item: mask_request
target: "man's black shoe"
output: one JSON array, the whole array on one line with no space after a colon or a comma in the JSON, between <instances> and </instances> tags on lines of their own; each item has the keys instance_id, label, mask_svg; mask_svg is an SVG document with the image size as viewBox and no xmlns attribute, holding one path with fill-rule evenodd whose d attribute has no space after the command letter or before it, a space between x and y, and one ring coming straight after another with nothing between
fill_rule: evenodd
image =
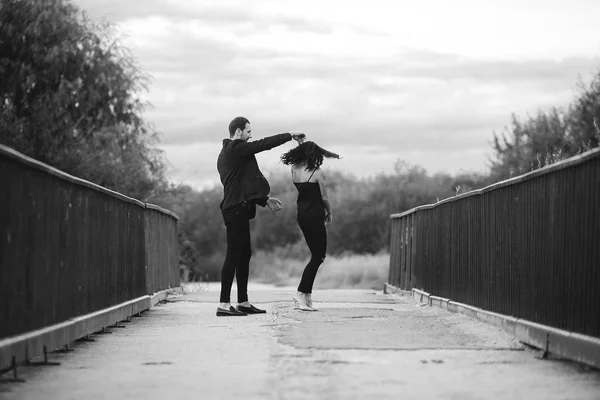
<instances>
[{"instance_id":1,"label":"man's black shoe","mask_svg":"<svg viewBox=\"0 0 600 400\"><path fill-rule=\"evenodd\" d=\"M232 306L230 306L229 310L219 307L217 309L216 315L219 316L245 316L248 314L244 312L236 310L237 309Z\"/></svg>"},{"instance_id":2,"label":"man's black shoe","mask_svg":"<svg viewBox=\"0 0 600 400\"><path fill-rule=\"evenodd\" d=\"M242 306L243 305L238 305L238 310L243 312L247 314L257 314L266 313L266 310L262 310L255 307L255 306L251 304L250 307Z\"/></svg>"}]
</instances>

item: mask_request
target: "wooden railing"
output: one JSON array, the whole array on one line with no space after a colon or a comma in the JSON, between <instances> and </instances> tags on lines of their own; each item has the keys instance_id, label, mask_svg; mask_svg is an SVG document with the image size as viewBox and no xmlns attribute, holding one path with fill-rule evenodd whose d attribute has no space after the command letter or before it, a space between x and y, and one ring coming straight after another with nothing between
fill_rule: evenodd
<instances>
[{"instance_id":1,"label":"wooden railing","mask_svg":"<svg viewBox=\"0 0 600 400\"><path fill-rule=\"evenodd\" d=\"M389 284L405 290L417 289L472 306L573 332L600 338L600 150L597 149L515 178L430 205L419 207L400 214L392 215Z\"/></svg>"},{"instance_id":2,"label":"wooden railing","mask_svg":"<svg viewBox=\"0 0 600 400\"><path fill-rule=\"evenodd\" d=\"M58 324L67 324L74 319L144 298L158 291L179 286L178 261L177 216L170 212L74 177L25 156L4 146L0 146L0 353L0 369L4 368L16 350L9 350L7 346L16 343L19 336ZM113 318L119 318L130 312L135 312L148 305L148 301L140 301ZM30 348L26 357L36 352ZM25 356L17 356L15 361L20 361ZM77 335L86 331L78 328Z\"/></svg>"}]
</instances>

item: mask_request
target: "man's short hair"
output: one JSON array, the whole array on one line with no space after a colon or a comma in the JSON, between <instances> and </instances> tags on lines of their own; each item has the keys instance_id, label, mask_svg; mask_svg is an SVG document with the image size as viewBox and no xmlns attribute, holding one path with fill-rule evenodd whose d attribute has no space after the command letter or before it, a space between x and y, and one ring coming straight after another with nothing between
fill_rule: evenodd
<instances>
[{"instance_id":1,"label":"man's short hair","mask_svg":"<svg viewBox=\"0 0 600 400\"><path fill-rule=\"evenodd\" d=\"M229 127L230 138L234 136L236 131L238 128L242 130L244 130L246 126L246 124L250 122L247 118L239 116L235 118L230 122Z\"/></svg>"}]
</instances>

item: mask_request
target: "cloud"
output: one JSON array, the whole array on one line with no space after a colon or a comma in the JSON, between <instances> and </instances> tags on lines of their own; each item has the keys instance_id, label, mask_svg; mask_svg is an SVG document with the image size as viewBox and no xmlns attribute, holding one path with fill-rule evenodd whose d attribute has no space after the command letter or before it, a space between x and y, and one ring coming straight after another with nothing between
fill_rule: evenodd
<instances>
[{"instance_id":1,"label":"cloud","mask_svg":"<svg viewBox=\"0 0 600 400\"><path fill-rule=\"evenodd\" d=\"M483 4L474 0L393 3L377 0L366 3L326 1L281 2L272 0L191 2L182 0L148 0L143 3L108 0L77 0L93 16L106 15L116 21L143 69L154 77L148 98L153 105L146 115L162 133L163 145L175 166L192 174L196 183L212 180L216 172L212 166L196 160L205 148L214 157L231 119L240 114L250 118L256 138L289 130L302 130L324 146L346 149L350 159L337 164L354 171L356 164L371 172L392 167L396 157L404 157L431 170L484 167L491 134L509 123L512 111L520 115L542 108L566 105L573 96L578 74L586 78L596 70L600 38L593 12L600 11L600 2L577 0L562 4L508 1ZM277 165L277 160L263 157L267 166Z\"/></svg>"},{"instance_id":2,"label":"cloud","mask_svg":"<svg viewBox=\"0 0 600 400\"><path fill-rule=\"evenodd\" d=\"M533 61L520 63L458 62L452 57L437 56L437 67L440 72L436 75L433 66L416 67L403 65L398 61L386 60L362 66L355 62L351 66L336 60L318 62L308 56L301 62L293 60L276 62L269 60L261 64L262 72L252 75L246 70L234 71L223 65L206 77L198 76L190 81L183 80L181 74L175 74L163 91L157 91L152 100L160 105L151 116L170 129L163 139L168 143L181 143L192 138L214 139L215 133L224 132L229 120L238 114L248 115L265 134L295 128L323 134L329 139L358 143L364 141L364 132L369 132L369 138L389 144L397 143L397 135L426 135L436 132L460 137L465 134L488 135L507 121L512 111L562 104L570 97L578 72L593 65L593 60L577 59L554 62ZM421 146L422 141L404 137L402 142ZM450 144L442 139L432 145L444 146ZM245 64L246 57L240 54L238 61ZM178 98L179 102L168 100Z\"/></svg>"},{"instance_id":3,"label":"cloud","mask_svg":"<svg viewBox=\"0 0 600 400\"><path fill-rule=\"evenodd\" d=\"M291 16L271 15L262 14L247 8L246 4L233 7L221 4L178 2L159 0L145 0L143 7L134 2L125 2L118 0L81 0L77 3L88 13L97 18L102 18L114 21L127 21L133 19L144 19L158 17L164 18L174 21L200 20L211 25L218 25L223 28L238 30L248 30L280 27L295 32L309 32L321 34L331 33L332 27L325 22L308 20ZM377 32L355 27L357 31L367 34L376 35Z\"/></svg>"}]
</instances>

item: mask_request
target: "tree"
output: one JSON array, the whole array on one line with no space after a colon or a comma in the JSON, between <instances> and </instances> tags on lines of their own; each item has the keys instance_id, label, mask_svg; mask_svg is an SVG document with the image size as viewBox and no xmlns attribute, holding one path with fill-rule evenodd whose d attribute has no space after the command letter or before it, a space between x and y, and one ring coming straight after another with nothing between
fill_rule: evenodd
<instances>
[{"instance_id":1,"label":"tree","mask_svg":"<svg viewBox=\"0 0 600 400\"><path fill-rule=\"evenodd\" d=\"M522 121L513 113L511 128L505 128L505 132L500 135L494 133L493 149L495 153L495 159L491 160L491 174L499 180L522 174L555 162L571 152L567 136L567 126L565 113L557 108L552 108L549 112L539 111L535 117L529 116L528 120Z\"/></svg>"},{"instance_id":2,"label":"tree","mask_svg":"<svg viewBox=\"0 0 600 400\"><path fill-rule=\"evenodd\" d=\"M504 132L500 134L494 133L494 138L492 144L494 154L491 160L491 176L497 181L537 169L599 146L600 140L600 134L596 132L593 124L594 118L600 118L600 70L587 85L579 81L579 93L573 101L565 110L555 107L547 111L540 110L536 116L522 120L513 114L510 128L505 128Z\"/></svg>"},{"instance_id":3,"label":"tree","mask_svg":"<svg viewBox=\"0 0 600 400\"><path fill-rule=\"evenodd\" d=\"M72 174L135 197L145 199L164 182L164 166L161 152L154 148L158 137L152 126L143 120L142 113L147 105L139 96L146 89L149 78L141 73L133 57L121 43L109 23L93 23L74 5L67 1L55 0L1 0L0 9L0 142L36 159Z\"/></svg>"},{"instance_id":4,"label":"tree","mask_svg":"<svg viewBox=\"0 0 600 400\"><path fill-rule=\"evenodd\" d=\"M594 123L594 119L600 119L600 69L587 86L581 80L578 85L579 89L579 93L569 108L569 136L574 146L580 145L580 150L587 150L600 146L600 133L595 128Z\"/></svg>"}]
</instances>

